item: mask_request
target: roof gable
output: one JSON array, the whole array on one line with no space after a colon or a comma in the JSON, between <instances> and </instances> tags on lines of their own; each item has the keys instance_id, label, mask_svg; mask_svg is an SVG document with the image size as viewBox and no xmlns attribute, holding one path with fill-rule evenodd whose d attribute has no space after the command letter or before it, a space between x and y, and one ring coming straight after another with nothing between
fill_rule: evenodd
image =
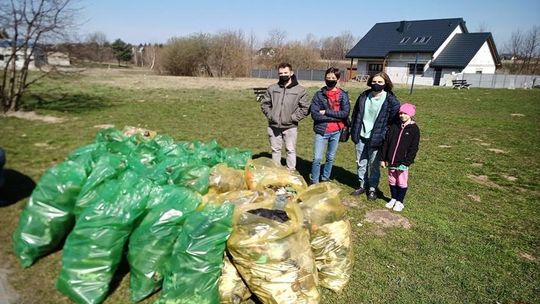
<instances>
[{"instance_id":1,"label":"roof gable","mask_svg":"<svg viewBox=\"0 0 540 304\"><path fill-rule=\"evenodd\" d=\"M458 25L462 27L463 32L467 32L463 18L453 18L451 19L439 19L377 23L371 29L346 55L347 58L384 58L388 53L395 52L435 52L455 29Z\"/></svg>"},{"instance_id":2,"label":"roof gable","mask_svg":"<svg viewBox=\"0 0 540 304\"><path fill-rule=\"evenodd\" d=\"M485 33L472 33L456 34L440 54L430 65L432 67L448 67L465 68L484 44L487 40L496 65L500 66L500 60L492 38L491 33L487 32Z\"/></svg>"}]
</instances>

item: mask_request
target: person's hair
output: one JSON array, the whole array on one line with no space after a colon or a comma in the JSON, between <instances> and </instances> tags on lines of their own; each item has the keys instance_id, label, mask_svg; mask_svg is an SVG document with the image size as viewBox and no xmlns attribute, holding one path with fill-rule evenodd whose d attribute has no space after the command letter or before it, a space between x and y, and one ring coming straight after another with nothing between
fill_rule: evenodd
<instances>
[{"instance_id":1,"label":"person's hair","mask_svg":"<svg viewBox=\"0 0 540 304\"><path fill-rule=\"evenodd\" d=\"M282 63L281 62L278 66L278 69L289 68L289 70L291 70L292 72L293 68L292 70L292 65L289 63L284 63L286 62Z\"/></svg>"},{"instance_id":2,"label":"person's hair","mask_svg":"<svg viewBox=\"0 0 540 304\"><path fill-rule=\"evenodd\" d=\"M331 67L329 68L325 71L325 77L326 79L326 75L331 74L329 73L333 73L339 81L341 73L339 69L340 68Z\"/></svg>"},{"instance_id":3,"label":"person's hair","mask_svg":"<svg viewBox=\"0 0 540 304\"><path fill-rule=\"evenodd\" d=\"M385 82L385 87L386 91L392 91L393 87L393 84L388 75L384 72L379 72L369 77L367 81L367 85L370 86L372 82L373 78L379 76L383 78Z\"/></svg>"}]
</instances>

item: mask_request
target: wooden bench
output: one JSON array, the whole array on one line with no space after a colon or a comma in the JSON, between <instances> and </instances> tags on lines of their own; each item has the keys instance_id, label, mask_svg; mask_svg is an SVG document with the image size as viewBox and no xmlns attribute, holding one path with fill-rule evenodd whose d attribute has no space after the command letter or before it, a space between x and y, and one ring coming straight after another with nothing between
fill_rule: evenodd
<instances>
[{"instance_id":1,"label":"wooden bench","mask_svg":"<svg viewBox=\"0 0 540 304\"><path fill-rule=\"evenodd\" d=\"M467 83L467 81L463 79L461 80L452 80L453 89L458 89L465 88L469 89L471 84Z\"/></svg>"},{"instance_id":2,"label":"wooden bench","mask_svg":"<svg viewBox=\"0 0 540 304\"><path fill-rule=\"evenodd\" d=\"M256 87L254 88L253 89L254 93L258 102L261 102L262 99L267 90L267 88L265 87Z\"/></svg>"}]
</instances>

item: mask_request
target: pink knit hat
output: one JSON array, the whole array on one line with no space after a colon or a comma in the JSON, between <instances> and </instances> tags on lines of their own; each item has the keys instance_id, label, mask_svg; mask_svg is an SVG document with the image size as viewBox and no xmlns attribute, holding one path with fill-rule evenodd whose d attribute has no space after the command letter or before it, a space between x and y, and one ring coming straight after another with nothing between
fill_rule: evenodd
<instances>
[{"instance_id":1,"label":"pink knit hat","mask_svg":"<svg viewBox=\"0 0 540 304\"><path fill-rule=\"evenodd\" d=\"M415 115L416 111L416 106L413 104L409 103L405 103L400 106L400 112L404 113L412 117Z\"/></svg>"}]
</instances>

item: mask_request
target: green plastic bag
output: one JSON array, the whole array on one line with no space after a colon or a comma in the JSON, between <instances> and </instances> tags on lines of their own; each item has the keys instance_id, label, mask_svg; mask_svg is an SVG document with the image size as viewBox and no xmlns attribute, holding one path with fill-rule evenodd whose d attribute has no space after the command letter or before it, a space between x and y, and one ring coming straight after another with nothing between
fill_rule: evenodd
<instances>
[{"instance_id":1,"label":"green plastic bag","mask_svg":"<svg viewBox=\"0 0 540 304\"><path fill-rule=\"evenodd\" d=\"M151 182L131 171L127 171L118 179L113 179L105 181L97 190L101 191L101 200L85 209L79 217L73 230L67 238L64 248L62 260L62 268L56 286L61 292L77 303L101 303L107 295L109 284L121 260L126 243L135 223L144 212L148 195L152 186Z\"/></svg>"},{"instance_id":2,"label":"green plastic bag","mask_svg":"<svg viewBox=\"0 0 540 304\"><path fill-rule=\"evenodd\" d=\"M116 179L126 168L126 161L125 157L108 153L105 153L99 157L93 170L86 181L81 190L78 197L73 211L76 217L80 215L86 207L96 201L96 191L94 191L98 186L108 180Z\"/></svg>"},{"instance_id":3,"label":"green plastic bag","mask_svg":"<svg viewBox=\"0 0 540 304\"><path fill-rule=\"evenodd\" d=\"M189 189L170 185L154 187L150 194L147 206L148 212L142 221L133 232L129 241L128 259L130 266L130 288L132 301L137 302L145 298L161 287L166 262L170 259L174 243L181 229L186 217L196 209L202 198L199 194Z\"/></svg>"},{"instance_id":4,"label":"green plastic bag","mask_svg":"<svg viewBox=\"0 0 540 304\"><path fill-rule=\"evenodd\" d=\"M252 155L251 151L247 150L243 150L238 148L223 148L221 155L221 162L226 164L230 167L237 169L244 169L249 159L251 159Z\"/></svg>"},{"instance_id":5,"label":"green plastic bag","mask_svg":"<svg viewBox=\"0 0 540 304\"><path fill-rule=\"evenodd\" d=\"M66 161L51 168L45 172L31 196L28 204L21 214L19 223L13 235L13 244L15 253L24 268L32 265L36 259L56 249L74 225L73 207L82 185L87 178L84 166L74 161Z\"/></svg>"},{"instance_id":6,"label":"green plastic bag","mask_svg":"<svg viewBox=\"0 0 540 304\"><path fill-rule=\"evenodd\" d=\"M172 174L171 179L174 184L181 186L187 187L201 194L204 194L208 192L209 184L210 172L210 168L206 166L194 166L192 167L182 168L177 170Z\"/></svg>"},{"instance_id":7,"label":"green plastic bag","mask_svg":"<svg viewBox=\"0 0 540 304\"><path fill-rule=\"evenodd\" d=\"M219 304L219 294L218 285L223 263L226 242L231 232L232 218L234 204L226 203L219 206L207 204L202 211L191 214L186 220L182 231L175 244L164 281L160 299L157 303L176 304Z\"/></svg>"}]
</instances>

